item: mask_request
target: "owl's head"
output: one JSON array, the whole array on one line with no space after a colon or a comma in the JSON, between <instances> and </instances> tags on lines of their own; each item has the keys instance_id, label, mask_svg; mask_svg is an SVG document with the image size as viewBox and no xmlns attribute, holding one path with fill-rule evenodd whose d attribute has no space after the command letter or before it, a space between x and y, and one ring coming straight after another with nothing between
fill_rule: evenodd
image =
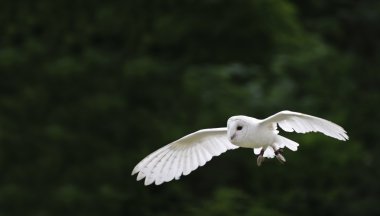
<instances>
[{"instance_id":1,"label":"owl's head","mask_svg":"<svg viewBox=\"0 0 380 216\"><path fill-rule=\"evenodd\" d=\"M243 141L246 135L248 128L249 124L248 123L248 117L244 116L234 116L230 118L229 118L227 122L227 127L228 131L227 132L228 138L230 142L237 145Z\"/></svg>"}]
</instances>

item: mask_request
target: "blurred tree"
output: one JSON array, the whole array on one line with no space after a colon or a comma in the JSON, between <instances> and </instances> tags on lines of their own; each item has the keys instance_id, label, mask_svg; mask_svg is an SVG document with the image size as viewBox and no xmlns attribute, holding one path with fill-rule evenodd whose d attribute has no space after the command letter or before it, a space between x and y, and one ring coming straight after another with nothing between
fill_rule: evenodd
<instances>
[{"instance_id":1,"label":"blurred tree","mask_svg":"<svg viewBox=\"0 0 380 216\"><path fill-rule=\"evenodd\" d=\"M370 0L360 1L238 0L188 0L180 1L134 0L114 2L90 1L55 1L39 0L34 2L2 1L0 5L0 168L0 215L272 215L379 215L380 209L378 205L380 189L378 182L380 175L377 157L379 151L377 125L380 120L377 111L380 104L379 90L380 76L379 15L380 3ZM346 128L351 138L349 142L341 143L319 135L288 135L301 144L299 153L285 152L288 162L282 167L275 161L266 162L263 167L257 168L254 155L250 150L237 150L214 159L201 169L177 181L157 187L145 187L130 176L130 172L140 159L161 146L190 132L203 128L223 126L230 115L243 114L261 118L284 109L288 109L317 115L339 123Z\"/></svg>"}]
</instances>

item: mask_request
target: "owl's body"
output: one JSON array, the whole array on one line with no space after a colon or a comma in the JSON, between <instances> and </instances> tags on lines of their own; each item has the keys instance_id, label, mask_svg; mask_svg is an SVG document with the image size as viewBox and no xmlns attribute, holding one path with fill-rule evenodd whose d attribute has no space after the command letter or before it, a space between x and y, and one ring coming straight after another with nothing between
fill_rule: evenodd
<instances>
[{"instance_id":1,"label":"owl's body","mask_svg":"<svg viewBox=\"0 0 380 216\"><path fill-rule=\"evenodd\" d=\"M265 158L272 158L276 157L281 163L285 162L285 158L281 155L282 149L286 147L295 152L298 148L299 144L278 134L277 126L281 127L284 131L301 133L314 132L320 132L326 135L343 141L348 140L348 136L343 128L329 121L317 117L296 112L286 111L282 111L278 113L262 120L246 116L234 116L228 119L226 128L203 129L183 137L155 151L138 163L132 172L132 175L138 173L137 180L145 179L145 186L154 183L157 185L179 178L183 175L187 175L194 170L208 162L213 156L217 156L228 150L235 149L240 147L253 149L255 154L258 155L257 162L259 167Z\"/></svg>"},{"instance_id":2,"label":"owl's body","mask_svg":"<svg viewBox=\"0 0 380 216\"><path fill-rule=\"evenodd\" d=\"M231 137L234 135L230 134L229 139L231 143L240 147L249 148L257 148L271 146L275 142L277 133L275 129L272 125L265 127L260 126L260 120L251 117L245 116L234 116L229 119L227 123L228 134L233 132L237 125L242 124L247 125L242 128L242 132L246 135L249 134L249 136L240 136L246 138L242 139L235 136L232 140Z\"/></svg>"}]
</instances>

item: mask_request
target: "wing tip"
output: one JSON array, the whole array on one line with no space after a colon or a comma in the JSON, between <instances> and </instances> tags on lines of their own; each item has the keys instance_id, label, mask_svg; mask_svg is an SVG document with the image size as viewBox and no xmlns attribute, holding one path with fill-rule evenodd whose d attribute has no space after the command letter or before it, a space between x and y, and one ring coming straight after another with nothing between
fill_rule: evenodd
<instances>
[{"instance_id":1,"label":"wing tip","mask_svg":"<svg viewBox=\"0 0 380 216\"><path fill-rule=\"evenodd\" d=\"M338 125L337 125L339 128L339 130L336 130L335 133L331 134L324 134L326 135L339 140L341 141L345 141L349 140L349 137L347 133L343 128Z\"/></svg>"},{"instance_id":2,"label":"wing tip","mask_svg":"<svg viewBox=\"0 0 380 216\"><path fill-rule=\"evenodd\" d=\"M154 182L156 186L163 184L165 182L163 180L159 180L158 182L157 180Z\"/></svg>"},{"instance_id":3,"label":"wing tip","mask_svg":"<svg viewBox=\"0 0 380 216\"><path fill-rule=\"evenodd\" d=\"M146 177L144 183L145 186L147 186L151 184L155 181L152 177Z\"/></svg>"},{"instance_id":4,"label":"wing tip","mask_svg":"<svg viewBox=\"0 0 380 216\"><path fill-rule=\"evenodd\" d=\"M138 173L139 172L137 168L134 168L132 171L131 176L132 176Z\"/></svg>"},{"instance_id":5,"label":"wing tip","mask_svg":"<svg viewBox=\"0 0 380 216\"><path fill-rule=\"evenodd\" d=\"M340 140L343 141L348 141L349 139L349 137L345 131L344 133L340 134L341 138Z\"/></svg>"}]
</instances>

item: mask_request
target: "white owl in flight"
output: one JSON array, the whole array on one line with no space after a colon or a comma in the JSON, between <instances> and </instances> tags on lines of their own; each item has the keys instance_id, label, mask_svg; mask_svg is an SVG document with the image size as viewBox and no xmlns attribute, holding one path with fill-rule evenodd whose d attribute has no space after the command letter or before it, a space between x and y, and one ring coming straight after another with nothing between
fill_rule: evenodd
<instances>
[{"instance_id":1,"label":"white owl in flight","mask_svg":"<svg viewBox=\"0 0 380 216\"><path fill-rule=\"evenodd\" d=\"M272 158L276 157L281 163L285 163L285 159L281 153L284 147L286 147L293 151L297 150L299 144L278 134L277 125L281 127L284 131L301 133L314 132L320 132L328 136L344 141L348 140L348 136L342 127L327 120L313 116L291 111L282 111L262 120L246 116L234 116L228 119L227 123L227 127L221 128L203 129L183 137L157 150L149 155L136 165L131 175L138 173L137 180L141 180L145 177L145 186L154 183L158 186L164 182L168 182L174 179L179 179L181 175L187 175L210 160L213 156L217 156L231 149L236 149L240 147L252 149L257 156L257 165L260 166L265 158Z\"/></svg>"}]
</instances>

